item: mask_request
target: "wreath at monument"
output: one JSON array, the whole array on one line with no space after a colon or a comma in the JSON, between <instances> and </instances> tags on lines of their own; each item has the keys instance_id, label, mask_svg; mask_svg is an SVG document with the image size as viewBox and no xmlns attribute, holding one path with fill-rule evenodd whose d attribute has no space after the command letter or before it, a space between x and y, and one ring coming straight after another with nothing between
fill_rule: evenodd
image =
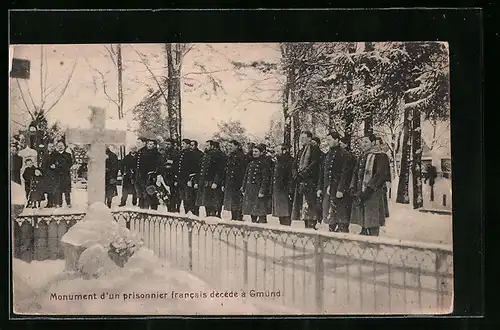
<instances>
[{"instance_id":1,"label":"wreath at monument","mask_svg":"<svg viewBox=\"0 0 500 330\"><path fill-rule=\"evenodd\" d=\"M143 241L135 233L129 236L123 236L115 235L113 239L109 245L108 252L109 257L120 267L123 267L131 256L142 247Z\"/></svg>"}]
</instances>

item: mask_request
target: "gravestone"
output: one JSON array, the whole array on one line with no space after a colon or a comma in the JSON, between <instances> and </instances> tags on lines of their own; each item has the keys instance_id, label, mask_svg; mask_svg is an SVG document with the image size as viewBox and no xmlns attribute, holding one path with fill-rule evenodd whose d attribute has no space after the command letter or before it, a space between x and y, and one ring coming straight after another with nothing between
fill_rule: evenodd
<instances>
[{"instance_id":1,"label":"gravestone","mask_svg":"<svg viewBox=\"0 0 500 330\"><path fill-rule=\"evenodd\" d=\"M90 120L92 127L91 129L69 129L66 133L66 142L74 144L90 144L87 185L88 199L88 206L96 202L104 202L105 198L105 176L106 144L110 144L125 145L126 141L126 132L117 130L105 130L105 109L91 106L91 115Z\"/></svg>"}]
</instances>

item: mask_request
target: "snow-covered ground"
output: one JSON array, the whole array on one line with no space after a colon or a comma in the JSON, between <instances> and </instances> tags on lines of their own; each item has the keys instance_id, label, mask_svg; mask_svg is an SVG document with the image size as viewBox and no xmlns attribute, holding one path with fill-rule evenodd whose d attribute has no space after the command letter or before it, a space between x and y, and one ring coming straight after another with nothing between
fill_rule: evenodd
<instances>
[{"instance_id":1,"label":"snow-covered ground","mask_svg":"<svg viewBox=\"0 0 500 330\"><path fill-rule=\"evenodd\" d=\"M211 292L219 292L194 275L187 272L170 267L168 263L157 260L134 262L132 258L124 267L96 279L85 279L80 276L64 272L64 260L50 261L34 261L29 264L17 259L13 263L15 312L21 314L56 315L246 315L263 313L244 298L229 298L211 297ZM180 297L174 293L204 294L208 297ZM74 295L88 295L88 299L77 299Z\"/></svg>"},{"instance_id":2,"label":"snow-covered ground","mask_svg":"<svg viewBox=\"0 0 500 330\"><path fill-rule=\"evenodd\" d=\"M279 291L281 297L248 299L257 307L275 314L287 314L314 313L315 299L314 246L312 241L296 239L302 235L260 237L267 231L257 230L258 236L250 235L247 245L248 257L244 262L244 241L238 230L216 230L209 222L192 232L192 273L220 289ZM437 294L438 283L445 282L446 291L451 292L452 280L431 275L427 271L433 271L435 266L434 256L419 249L414 252L406 254L390 246L375 251L364 243L353 242L357 235L350 235L344 244L337 240L325 247L325 264L324 289L325 313L431 313L448 312L452 296ZM390 202L390 215L381 231L381 239L393 239L391 244L400 241L413 241L415 246L437 243L450 246L452 242L452 216L420 212L412 209L411 205L395 204L395 194ZM141 232L148 246L162 259L179 268L187 269L189 248L186 227L178 223L170 225L154 222L151 226L134 222L131 229ZM34 212L50 213L85 212L87 190L73 189L73 209L38 210ZM261 228L282 228L276 218L269 217L266 225ZM291 231L300 231L304 228L303 221L293 221ZM119 197L114 197L112 209L118 210ZM414 266L407 269L397 268L400 264L405 262ZM223 211L223 222L229 222L230 213ZM352 234L359 233L360 228L354 225L350 229ZM325 232L329 229L322 223L317 230ZM160 205L159 214L167 210ZM203 219L204 213L203 207L200 213ZM439 304L441 298L445 303ZM214 219L214 225L219 221Z\"/></svg>"},{"instance_id":3,"label":"snow-covered ground","mask_svg":"<svg viewBox=\"0 0 500 330\"><path fill-rule=\"evenodd\" d=\"M395 203L395 193L397 190L397 182L393 182L393 196L389 201L390 217L387 219L385 227L381 228L380 236L406 240L446 244L452 244L452 215L429 213L423 213L413 209L410 203L409 205ZM74 189L72 193L72 208L46 209L35 210L26 208L23 214L29 214L33 212L40 214L61 214L69 212L79 212L84 213L87 207L87 191L83 189ZM425 207L433 209L444 209L439 204L439 196L447 192L451 204L451 188L448 180L436 180L435 192L436 198L434 203L430 203L426 197L429 192L427 185L424 185L424 203ZM119 195L113 199L112 208L116 210L120 209L118 205L120 201L121 191L121 187L118 187L119 191ZM292 228L304 228L304 223L301 221L292 221ZM278 225L279 221L277 218L268 216L268 224ZM352 224L350 229L351 233L359 233L360 227ZM328 227L323 224L319 224L317 230L324 231L328 231ZM223 211L223 220L230 220L230 212ZM160 206L159 211L166 211L165 206ZM245 221L250 221L250 217L244 216ZM204 210L202 207L200 216L204 216ZM131 205L131 196L129 196L128 205Z\"/></svg>"}]
</instances>

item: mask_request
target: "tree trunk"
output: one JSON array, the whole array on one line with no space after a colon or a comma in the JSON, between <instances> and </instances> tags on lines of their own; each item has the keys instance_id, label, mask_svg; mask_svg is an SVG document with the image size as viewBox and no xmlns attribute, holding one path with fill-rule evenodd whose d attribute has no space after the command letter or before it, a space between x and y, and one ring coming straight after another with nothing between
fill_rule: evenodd
<instances>
[{"instance_id":1,"label":"tree trunk","mask_svg":"<svg viewBox=\"0 0 500 330\"><path fill-rule=\"evenodd\" d=\"M180 89L178 83L179 78L178 73L176 69L177 64L176 61L176 57L172 48L172 44L168 42L165 46L167 61L167 101L168 125L170 133L170 138L179 141L179 132L178 113L180 97L178 96Z\"/></svg>"},{"instance_id":2,"label":"tree trunk","mask_svg":"<svg viewBox=\"0 0 500 330\"><path fill-rule=\"evenodd\" d=\"M285 83L282 98L282 102L284 122L283 140L283 144L287 146L290 151L291 143L291 126L292 120L289 111L290 89L289 85L290 81L289 75L288 73Z\"/></svg>"},{"instance_id":3,"label":"tree trunk","mask_svg":"<svg viewBox=\"0 0 500 330\"><path fill-rule=\"evenodd\" d=\"M397 194L396 202L403 204L408 204L410 203L408 190L409 186L409 178L411 147L410 131L411 123L410 111L409 107L405 106L404 111L403 133L402 150L400 163L401 163Z\"/></svg>"},{"instance_id":4,"label":"tree trunk","mask_svg":"<svg viewBox=\"0 0 500 330\"><path fill-rule=\"evenodd\" d=\"M373 133L373 107L368 104L364 110L364 135ZM365 63L367 70L365 70L365 79L364 84L366 89L370 89L373 85L373 78L371 73L373 69L373 60L367 59ZM365 53L374 51L374 44L371 42L365 42Z\"/></svg>"},{"instance_id":5,"label":"tree trunk","mask_svg":"<svg viewBox=\"0 0 500 330\"><path fill-rule=\"evenodd\" d=\"M181 72L182 68L183 48L182 44L176 43L176 51L175 58L176 62L175 69L175 79L177 107L176 111L178 120L177 119L178 125L178 145L180 146L182 138L182 111L181 107L182 95Z\"/></svg>"},{"instance_id":6,"label":"tree trunk","mask_svg":"<svg viewBox=\"0 0 500 330\"><path fill-rule=\"evenodd\" d=\"M300 147L299 144L299 139L301 130L300 115L298 108L297 110L296 93L294 89L294 85L292 82L290 91L291 97L292 108L293 114L292 112L293 128L293 155L297 155Z\"/></svg>"},{"instance_id":7,"label":"tree trunk","mask_svg":"<svg viewBox=\"0 0 500 330\"><path fill-rule=\"evenodd\" d=\"M347 146L347 150L351 150L351 140L352 138L354 121L355 117L353 109L352 102L353 83L352 81L354 73L354 66L350 63L349 67L347 83L346 88L346 94L347 96L346 101L347 105L345 109L343 114L345 126L344 129L344 135L348 141ZM348 47L348 52L353 54L356 50L356 44L350 43Z\"/></svg>"},{"instance_id":8,"label":"tree trunk","mask_svg":"<svg viewBox=\"0 0 500 330\"><path fill-rule=\"evenodd\" d=\"M423 207L422 184L421 160L422 156L421 129L421 111L415 108L413 109L412 124L412 164L413 198L413 208L416 209Z\"/></svg>"},{"instance_id":9,"label":"tree trunk","mask_svg":"<svg viewBox=\"0 0 500 330\"><path fill-rule=\"evenodd\" d=\"M123 82L122 78L123 76L122 53L121 48L121 44L117 44L117 71L118 83L117 87L118 101L118 119L123 119L124 117L123 102L124 104L123 97ZM120 153L121 159L123 159L125 155L125 146L120 146Z\"/></svg>"}]
</instances>

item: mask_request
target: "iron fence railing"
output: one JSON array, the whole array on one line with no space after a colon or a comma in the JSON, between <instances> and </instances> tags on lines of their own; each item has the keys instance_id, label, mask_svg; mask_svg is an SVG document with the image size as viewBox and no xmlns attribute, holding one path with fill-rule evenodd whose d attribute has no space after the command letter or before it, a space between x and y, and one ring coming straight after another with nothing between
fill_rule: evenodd
<instances>
[{"instance_id":1,"label":"iron fence railing","mask_svg":"<svg viewBox=\"0 0 500 330\"><path fill-rule=\"evenodd\" d=\"M176 214L126 210L113 213L116 220L131 229L140 233L147 247L154 251L159 258L166 260L174 266L191 271L222 291L246 292L248 298L258 304L263 302L268 305L283 306L291 312L341 314L351 313L358 314L388 313L392 314L443 313L452 311L453 275L452 246L400 241L376 237L367 237L347 234L329 233L256 224L192 218ZM28 261L35 260L55 259L63 257L60 239L67 229L82 218L84 214L42 216L32 215L18 217L15 222L15 256Z\"/></svg>"}]
</instances>

